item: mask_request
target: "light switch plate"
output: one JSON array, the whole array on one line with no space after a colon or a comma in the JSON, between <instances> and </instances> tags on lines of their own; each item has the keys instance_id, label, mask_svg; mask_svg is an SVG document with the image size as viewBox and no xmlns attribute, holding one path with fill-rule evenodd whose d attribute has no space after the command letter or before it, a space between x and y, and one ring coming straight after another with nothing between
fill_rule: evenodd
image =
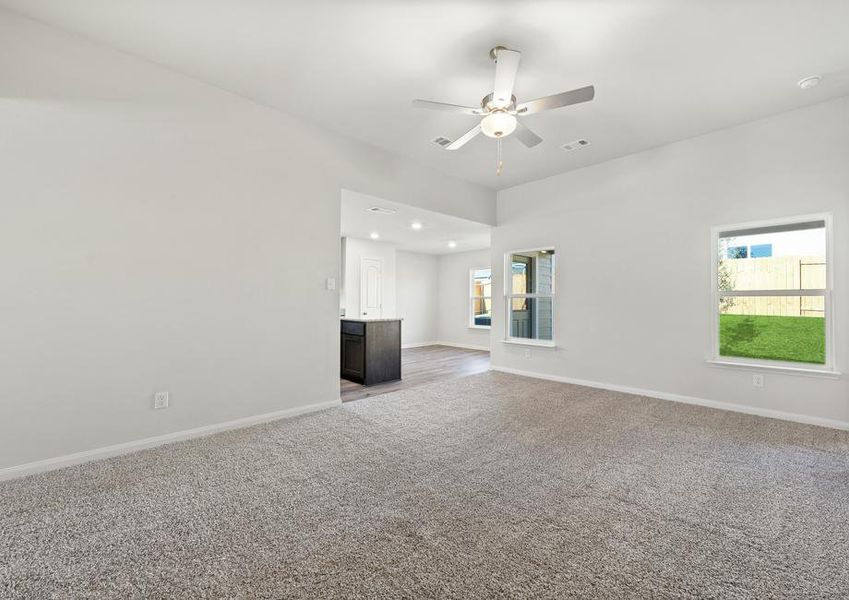
<instances>
[{"instance_id":1,"label":"light switch plate","mask_svg":"<svg viewBox=\"0 0 849 600\"><path fill-rule=\"evenodd\" d=\"M336 289L336 282L335 278L327 278L326 283L326 289L331 291Z\"/></svg>"}]
</instances>

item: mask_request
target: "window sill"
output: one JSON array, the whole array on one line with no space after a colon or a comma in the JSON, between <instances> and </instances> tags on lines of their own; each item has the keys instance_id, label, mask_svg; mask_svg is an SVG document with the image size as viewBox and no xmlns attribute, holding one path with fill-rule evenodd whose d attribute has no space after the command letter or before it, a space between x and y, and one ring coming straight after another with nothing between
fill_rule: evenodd
<instances>
[{"instance_id":1,"label":"window sill","mask_svg":"<svg viewBox=\"0 0 849 600\"><path fill-rule=\"evenodd\" d=\"M779 373L783 374L832 379L839 379L841 375L840 371L833 370L777 365L740 362L717 359L713 359L705 361L711 366L722 368L727 368L751 371L757 371Z\"/></svg>"},{"instance_id":2,"label":"window sill","mask_svg":"<svg viewBox=\"0 0 849 600\"><path fill-rule=\"evenodd\" d=\"M491 330L491 326L483 326L471 325L467 327L469 328L467 329L476 330Z\"/></svg>"},{"instance_id":3,"label":"window sill","mask_svg":"<svg viewBox=\"0 0 849 600\"><path fill-rule=\"evenodd\" d=\"M500 339L501 343L524 346L542 347L549 348L555 348L556 346L555 341L510 338Z\"/></svg>"}]
</instances>

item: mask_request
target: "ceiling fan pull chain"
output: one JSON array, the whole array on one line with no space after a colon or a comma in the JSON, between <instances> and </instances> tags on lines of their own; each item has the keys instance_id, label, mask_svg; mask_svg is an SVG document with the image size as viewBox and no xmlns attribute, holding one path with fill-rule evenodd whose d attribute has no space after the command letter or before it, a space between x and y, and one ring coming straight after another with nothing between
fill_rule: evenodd
<instances>
[{"instance_id":1,"label":"ceiling fan pull chain","mask_svg":"<svg viewBox=\"0 0 849 600\"><path fill-rule=\"evenodd\" d=\"M501 175L503 169L502 150L502 140L499 138L497 141L497 162L496 175L499 176Z\"/></svg>"}]
</instances>

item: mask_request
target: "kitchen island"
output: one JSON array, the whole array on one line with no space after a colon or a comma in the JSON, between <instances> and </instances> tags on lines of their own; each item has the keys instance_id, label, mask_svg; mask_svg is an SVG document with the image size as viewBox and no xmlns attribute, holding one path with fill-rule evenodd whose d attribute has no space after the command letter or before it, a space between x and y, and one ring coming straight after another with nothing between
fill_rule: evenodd
<instances>
[{"instance_id":1,"label":"kitchen island","mask_svg":"<svg viewBox=\"0 0 849 600\"><path fill-rule=\"evenodd\" d=\"M372 319L364 320L342 318L341 323L341 378L363 384L367 386L401 379L401 319Z\"/></svg>"}]
</instances>

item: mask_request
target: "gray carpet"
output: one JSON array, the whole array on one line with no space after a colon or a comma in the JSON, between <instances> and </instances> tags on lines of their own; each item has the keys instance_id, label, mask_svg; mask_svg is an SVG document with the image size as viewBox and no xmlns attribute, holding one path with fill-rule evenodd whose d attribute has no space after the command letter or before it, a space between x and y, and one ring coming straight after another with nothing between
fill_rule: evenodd
<instances>
[{"instance_id":1,"label":"gray carpet","mask_svg":"<svg viewBox=\"0 0 849 600\"><path fill-rule=\"evenodd\" d=\"M15 598L367 598L596 597L846 598L849 587L849 433L495 373L487 373L356 402L337 409L0 484L0 596Z\"/></svg>"}]
</instances>

